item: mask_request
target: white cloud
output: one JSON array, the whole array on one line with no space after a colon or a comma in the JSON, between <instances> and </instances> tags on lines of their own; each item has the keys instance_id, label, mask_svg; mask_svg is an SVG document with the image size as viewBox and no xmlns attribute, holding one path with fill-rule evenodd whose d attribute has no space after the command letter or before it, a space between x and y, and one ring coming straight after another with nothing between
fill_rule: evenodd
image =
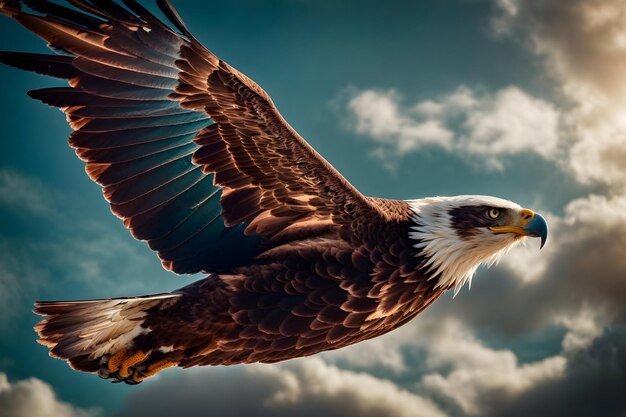
<instances>
[{"instance_id":1,"label":"white cloud","mask_svg":"<svg viewBox=\"0 0 626 417\"><path fill-rule=\"evenodd\" d=\"M624 168L626 159L626 135L621 131L598 136L593 130L580 137L582 138L571 148L570 155L571 159L570 161L571 167L574 172L581 181L586 183L595 182L601 182L611 184L617 184L621 189L626 183L626 169Z\"/></svg>"},{"instance_id":2,"label":"white cloud","mask_svg":"<svg viewBox=\"0 0 626 417\"><path fill-rule=\"evenodd\" d=\"M48 201L49 195L42 184L37 179L28 177L14 171L6 169L0 169L0 204L21 211L25 211L36 214L41 214L48 211Z\"/></svg>"},{"instance_id":3,"label":"white cloud","mask_svg":"<svg viewBox=\"0 0 626 417\"><path fill-rule=\"evenodd\" d=\"M326 359L372 371L390 370L406 377L413 375L417 378L416 389L418 394L426 398L435 398L447 411L451 407L456 410L454 415L485 415L493 413L495 409L549 383L557 381L565 376L570 354L589 347L592 341L602 334L604 322L601 313L586 307L577 314L559 316L555 323L568 330L562 341L563 348L560 353L527 363L521 363L513 351L506 349L495 349L488 346L475 335L471 327L460 318L440 311L433 315L432 311L421 316L414 322L397 331L394 339L380 338L351 347L340 352L334 352L321 356ZM417 352L422 352L419 365L420 371L416 375L415 364L407 361L406 352ZM396 368L385 365L380 356L399 356L401 367ZM337 360L338 355L344 362Z\"/></svg>"},{"instance_id":4,"label":"white cloud","mask_svg":"<svg viewBox=\"0 0 626 417\"><path fill-rule=\"evenodd\" d=\"M16 241L9 239L0 239L0 330L14 322L17 317L24 314L31 314L31 299L25 305L24 301L27 294L31 294L37 290L49 277L48 273L37 265L31 262L29 258L32 254L24 253L16 249Z\"/></svg>"},{"instance_id":5,"label":"white cloud","mask_svg":"<svg viewBox=\"0 0 626 417\"><path fill-rule=\"evenodd\" d=\"M349 101L348 106L354 117L354 130L378 145L375 155L385 158L397 158L409 152L414 152L426 147L439 148L459 154L472 156L487 162L491 168L502 169L501 157L527 153L533 153L545 158L553 158L558 152L558 142L559 114L552 104L530 96L517 87L511 86L490 94L480 94L466 87L460 87L455 91L436 100L426 100L410 106L403 106L400 95L394 91L365 90L357 94Z\"/></svg>"},{"instance_id":6,"label":"white cloud","mask_svg":"<svg viewBox=\"0 0 626 417\"><path fill-rule=\"evenodd\" d=\"M586 197L578 199L572 201L566 206L565 211L564 219L568 225L573 226L580 230L582 226L601 232L620 224L626 224L626 195L611 196L591 195Z\"/></svg>"},{"instance_id":7,"label":"white cloud","mask_svg":"<svg viewBox=\"0 0 626 417\"><path fill-rule=\"evenodd\" d=\"M518 34L527 41L532 51L544 59L546 67L565 95L571 102L571 107L565 116L571 132L571 139L568 166L580 181L604 183L622 188L626 183L626 133L626 54L626 3L622 0L576 0L565 2L498 0L499 12L495 18L494 27L498 33L514 36Z\"/></svg>"},{"instance_id":8,"label":"white cloud","mask_svg":"<svg viewBox=\"0 0 626 417\"><path fill-rule=\"evenodd\" d=\"M271 407L278 407L306 402L345 402L351 404L353 409L350 415L367 416L379 416L415 417L422 416L434 417L446 415L433 402L400 388L390 381L378 378L366 373L359 373L340 369L319 359L311 358L280 368L261 367L256 368L256 372L276 374L284 381L282 390L268 399L266 404Z\"/></svg>"},{"instance_id":9,"label":"white cloud","mask_svg":"<svg viewBox=\"0 0 626 417\"><path fill-rule=\"evenodd\" d=\"M550 232L550 242L540 251L538 242L526 240L521 244L511 249L507 256L503 257L498 266L507 269L515 275L515 277L524 283L531 283L546 277L545 273L549 266L550 262L557 251L556 245L553 241L555 240L554 233ZM554 224L549 221L550 225Z\"/></svg>"},{"instance_id":10,"label":"white cloud","mask_svg":"<svg viewBox=\"0 0 626 417\"><path fill-rule=\"evenodd\" d=\"M603 311L597 311L588 306L584 306L575 316L567 315L557 317L556 321L568 330L562 342L563 352L570 354L571 353L587 349L595 339L602 335L606 319L605 315Z\"/></svg>"},{"instance_id":11,"label":"white cloud","mask_svg":"<svg viewBox=\"0 0 626 417\"><path fill-rule=\"evenodd\" d=\"M51 386L40 379L34 378L30 378L11 383L8 379L6 374L0 372L0 417L91 417L97 415L97 411L92 409L88 410L75 407L68 403L59 400Z\"/></svg>"},{"instance_id":12,"label":"white cloud","mask_svg":"<svg viewBox=\"0 0 626 417\"><path fill-rule=\"evenodd\" d=\"M430 312L398 331L394 340L381 338L351 347L340 352L325 354L322 358L372 371L391 370L405 377L413 375L417 378L416 389L418 394L425 398L434 398L445 410L454 409L453 415L497 415L497 410L536 390L545 384L555 383L566 377L572 355L589 348L594 340L603 334L606 318L604 310L584 306L573 313L560 315L550 321L568 330L562 339L562 349L560 353L527 363L521 363L513 351L506 349L495 349L488 346L477 337L471 328L458 317L440 311L434 315ZM402 366L397 368L386 366L378 356L400 356ZM418 375L411 361L406 361L406 352L421 351Z\"/></svg>"},{"instance_id":13,"label":"white cloud","mask_svg":"<svg viewBox=\"0 0 626 417\"><path fill-rule=\"evenodd\" d=\"M397 374L410 371L401 348L410 344L419 338L415 333L415 327L412 325L407 325L381 336L353 345L337 350L323 353L322 356L326 361L348 366L352 368L367 370L381 370L390 371Z\"/></svg>"},{"instance_id":14,"label":"white cloud","mask_svg":"<svg viewBox=\"0 0 626 417\"><path fill-rule=\"evenodd\" d=\"M148 416L158 415L167 416L197 416L206 415L206 410L211 410L211 414L235 416L262 416L282 417L291 416L310 417L322 415L329 417L351 416L358 417L443 417L447 416L433 401L401 388L393 382L367 374L345 370L329 364L318 358L307 358L274 365L251 365L214 369L201 369L186 371L173 378L165 378L146 385L145 389L131 395L121 415ZM172 395L177 398L177 407L170 407Z\"/></svg>"},{"instance_id":15,"label":"white cloud","mask_svg":"<svg viewBox=\"0 0 626 417\"><path fill-rule=\"evenodd\" d=\"M554 106L544 101L531 97L518 88L514 87L509 87L499 91L492 97L486 100L467 115L466 125L469 135L465 140L464 147L472 154L490 156L511 155L532 152L549 159L557 152L559 116Z\"/></svg>"},{"instance_id":16,"label":"white cloud","mask_svg":"<svg viewBox=\"0 0 626 417\"><path fill-rule=\"evenodd\" d=\"M453 133L436 120L425 120L421 121L414 119L410 113L400 107L399 102L399 95L393 91L380 91L368 90L360 93L351 99L348 105L356 117L356 123L354 127L357 133L368 135L377 143L394 148L396 152L401 153L417 150L422 146L430 144L448 148L451 144Z\"/></svg>"},{"instance_id":17,"label":"white cloud","mask_svg":"<svg viewBox=\"0 0 626 417\"><path fill-rule=\"evenodd\" d=\"M437 331L430 335L426 362L431 369L449 369L449 372L442 371L430 373L423 378L420 384L423 388L458 407L466 415L479 415L487 411L496 395L499 401L518 396L529 390L549 381L557 380L563 376L567 362L566 358L560 355L549 357L532 363L520 364L515 354L508 350L495 350L487 347L457 321L448 319L437 321Z\"/></svg>"}]
</instances>

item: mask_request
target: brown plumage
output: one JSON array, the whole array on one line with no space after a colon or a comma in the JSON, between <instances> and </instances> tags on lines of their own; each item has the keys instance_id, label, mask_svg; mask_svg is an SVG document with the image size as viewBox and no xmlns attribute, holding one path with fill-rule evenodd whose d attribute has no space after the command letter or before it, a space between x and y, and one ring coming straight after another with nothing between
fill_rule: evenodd
<instances>
[{"instance_id":1,"label":"brown plumage","mask_svg":"<svg viewBox=\"0 0 626 417\"><path fill-rule=\"evenodd\" d=\"M43 55L9 52L0 54L0 61L19 68L68 80L69 87L29 91L30 96L62 109L74 131L68 141L86 165L86 173L103 188L104 197L135 238L146 241L158 255L166 269L179 273L208 272L208 277L172 293L146 297L90 301L38 303L36 312L47 317L35 328L52 355L66 360L76 369L135 382L171 364L182 366L275 362L345 346L386 333L409 321L453 284L440 285L423 265L428 259L408 234L416 226L415 211L408 202L364 197L294 131L282 117L267 94L256 83L208 51L189 33L167 0L156 2L180 33L167 26L134 0L122 0L125 7L112 2L72 0L73 9L43 0L23 0L37 15L22 10L19 2L0 2L0 11L47 41L49 46L65 55ZM125 350L142 352L123 362ZM136 379L128 378L124 366L135 369Z\"/></svg>"}]
</instances>

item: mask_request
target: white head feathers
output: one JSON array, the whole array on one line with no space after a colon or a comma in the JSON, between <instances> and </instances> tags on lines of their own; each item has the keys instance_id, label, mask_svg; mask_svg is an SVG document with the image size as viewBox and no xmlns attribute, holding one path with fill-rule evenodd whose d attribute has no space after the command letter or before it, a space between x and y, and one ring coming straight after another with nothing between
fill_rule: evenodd
<instances>
[{"instance_id":1,"label":"white head feathers","mask_svg":"<svg viewBox=\"0 0 626 417\"><path fill-rule=\"evenodd\" d=\"M419 249L426 260L422 267L432 275L430 279L438 278L437 287L455 287L455 296L467 281L471 288L471 280L477 268L482 264L490 266L497 262L513 245L521 240L509 234L494 234L486 227L473 228L471 235L461 236L458 229L453 226L452 210L460 208L487 206L508 209L521 210L520 206L510 201L488 196L470 195L450 197L435 197L408 201L414 214L413 219L416 225L412 227L409 233L409 237L417 241L414 247Z\"/></svg>"}]
</instances>

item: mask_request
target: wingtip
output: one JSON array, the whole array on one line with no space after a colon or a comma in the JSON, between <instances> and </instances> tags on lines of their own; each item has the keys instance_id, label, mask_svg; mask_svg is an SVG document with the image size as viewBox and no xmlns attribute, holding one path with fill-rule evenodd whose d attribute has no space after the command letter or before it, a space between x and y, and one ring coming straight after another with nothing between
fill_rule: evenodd
<instances>
[{"instance_id":1,"label":"wingtip","mask_svg":"<svg viewBox=\"0 0 626 417\"><path fill-rule=\"evenodd\" d=\"M30 90L26 92L27 96L31 98L42 102L49 105L48 103L45 103L44 98L45 100L45 95L41 88L36 90Z\"/></svg>"},{"instance_id":2,"label":"wingtip","mask_svg":"<svg viewBox=\"0 0 626 417\"><path fill-rule=\"evenodd\" d=\"M34 313L41 316L43 316L46 314L41 313L41 307L47 302L41 301L36 301L33 303L34 307L32 311Z\"/></svg>"},{"instance_id":3,"label":"wingtip","mask_svg":"<svg viewBox=\"0 0 626 417\"><path fill-rule=\"evenodd\" d=\"M11 51L0 51L0 63L11 66L14 66L13 63L15 55L20 53L18 53Z\"/></svg>"},{"instance_id":4,"label":"wingtip","mask_svg":"<svg viewBox=\"0 0 626 417\"><path fill-rule=\"evenodd\" d=\"M0 0L0 13L4 14L8 16L11 16L17 12L21 12L21 2L18 0Z\"/></svg>"},{"instance_id":5,"label":"wingtip","mask_svg":"<svg viewBox=\"0 0 626 417\"><path fill-rule=\"evenodd\" d=\"M181 17L169 0L156 0L157 5L159 8L172 23L191 41L198 43L197 39L193 36L186 26Z\"/></svg>"},{"instance_id":6,"label":"wingtip","mask_svg":"<svg viewBox=\"0 0 626 417\"><path fill-rule=\"evenodd\" d=\"M32 310L33 313L39 316L46 317L50 316L51 311L46 311L46 307L50 306L53 302L41 301L37 301L34 303L34 307ZM35 328L39 334L38 328L44 329L43 328L45 325L46 320L45 319L41 321L36 325L35 324Z\"/></svg>"}]
</instances>

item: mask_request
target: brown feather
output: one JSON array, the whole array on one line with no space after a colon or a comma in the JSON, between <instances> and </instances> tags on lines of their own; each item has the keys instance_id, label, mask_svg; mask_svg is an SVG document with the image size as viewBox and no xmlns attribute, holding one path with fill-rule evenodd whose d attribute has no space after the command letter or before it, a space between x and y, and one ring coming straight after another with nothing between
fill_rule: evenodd
<instances>
[{"instance_id":1,"label":"brown feather","mask_svg":"<svg viewBox=\"0 0 626 417\"><path fill-rule=\"evenodd\" d=\"M84 354L99 343L78 337L85 328L101 339L120 337L131 328L139 334L127 343L144 352L157 352L164 346L172 349L160 356L183 366L279 361L342 347L383 334L407 322L444 292L419 271L420 261L408 236L412 213L406 202L364 197L283 119L268 94L249 78L212 54L195 39L166 0L158 3L182 35L169 28L133 0L126 0L127 9L110 2L70 0L79 11L43 6L52 16L36 16L1 2L0 10L57 48L73 56L57 59L47 73L68 78L70 87L33 91L31 96L63 109L75 130L69 143L87 164L87 174L102 186L105 198L135 236L146 240L159 254L164 268L178 272L212 271L212 275L166 296L175 298L177 302L104 300L95 311L62 303L38 305L38 312L49 317L37 326L42 342L78 369L93 372L104 354ZM244 261L215 263L236 255L239 248L224 250L234 226L245 231L242 239L257 237L256 252ZM5 59L29 70L45 72L38 59L13 56ZM122 311L128 318L117 328L105 312ZM202 205L222 198L218 207ZM202 234L215 229L216 236ZM141 328L134 326L141 315Z\"/></svg>"}]
</instances>

